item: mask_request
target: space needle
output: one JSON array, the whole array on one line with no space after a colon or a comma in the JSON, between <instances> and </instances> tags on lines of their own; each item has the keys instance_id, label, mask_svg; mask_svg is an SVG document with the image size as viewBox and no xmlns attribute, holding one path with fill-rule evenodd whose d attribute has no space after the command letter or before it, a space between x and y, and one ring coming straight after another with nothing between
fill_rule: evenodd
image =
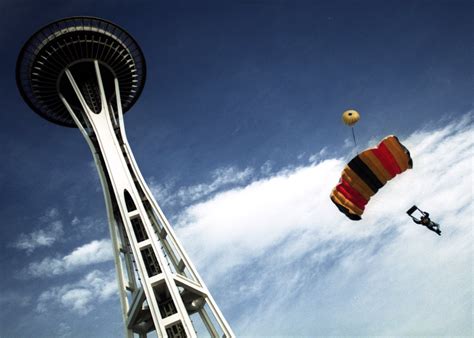
<instances>
[{"instance_id":1,"label":"space needle","mask_svg":"<svg viewBox=\"0 0 474 338\"><path fill-rule=\"evenodd\" d=\"M125 338L154 336L174 338L195 337L236 337L151 193L140 172L128 143L124 127L123 116L136 102L145 84L146 68L144 56L138 44L125 30L106 20L90 17L71 17L54 22L37 31L25 44L18 57L16 69L17 85L22 96L31 109L44 118L56 124L79 129L90 147L99 173L106 203L123 318L125 326Z\"/></svg>"}]
</instances>

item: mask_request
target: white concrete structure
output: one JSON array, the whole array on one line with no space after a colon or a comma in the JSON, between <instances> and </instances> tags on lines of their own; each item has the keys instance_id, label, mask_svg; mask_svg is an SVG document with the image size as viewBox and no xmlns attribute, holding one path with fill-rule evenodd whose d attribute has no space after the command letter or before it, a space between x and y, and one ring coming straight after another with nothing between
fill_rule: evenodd
<instances>
[{"instance_id":1,"label":"white concrete structure","mask_svg":"<svg viewBox=\"0 0 474 338\"><path fill-rule=\"evenodd\" d=\"M38 32L27 42L19 57L17 65L17 81L19 89L27 103L38 113L49 120L62 125L78 127L89 145L99 172L107 207L110 232L112 239L126 337L146 337L154 331L160 337L235 337L231 329L179 241L165 216L152 195L141 174L128 144L123 122L124 108L129 109L137 99L144 84L145 64L143 56L135 41L124 31L115 25L101 19L78 17L59 21L49 25Z\"/></svg>"}]
</instances>

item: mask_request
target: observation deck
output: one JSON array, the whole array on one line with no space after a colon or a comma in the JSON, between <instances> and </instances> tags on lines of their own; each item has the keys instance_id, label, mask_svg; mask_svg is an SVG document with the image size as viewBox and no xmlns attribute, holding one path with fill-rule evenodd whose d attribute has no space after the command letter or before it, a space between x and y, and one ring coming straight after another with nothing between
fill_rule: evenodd
<instances>
[{"instance_id":1,"label":"observation deck","mask_svg":"<svg viewBox=\"0 0 474 338\"><path fill-rule=\"evenodd\" d=\"M62 19L49 24L38 31L26 42L19 54L16 67L16 80L20 93L31 109L47 120L60 125L75 128L76 124L60 98L59 93L68 88L62 88L65 69L73 67L76 74L82 74L86 77L94 75L88 69L93 60L97 60L101 66L109 70L113 78L117 78L123 113L129 110L140 96L146 79L146 65L144 56L139 46L129 33L111 22L98 18L81 16Z\"/></svg>"}]
</instances>

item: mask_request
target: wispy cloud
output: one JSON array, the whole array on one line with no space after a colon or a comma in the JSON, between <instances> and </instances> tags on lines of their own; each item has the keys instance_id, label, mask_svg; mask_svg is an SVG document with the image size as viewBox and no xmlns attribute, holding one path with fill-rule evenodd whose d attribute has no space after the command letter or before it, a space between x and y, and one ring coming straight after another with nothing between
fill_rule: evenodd
<instances>
[{"instance_id":1,"label":"wispy cloud","mask_svg":"<svg viewBox=\"0 0 474 338\"><path fill-rule=\"evenodd\" d=\"M113 259L113 255L111 243L110 239L103 239L101 240L95 240L79 247L75 249L69 254L62 257L47 257L40 261L31 263L29 265L24 271L25 277L45 277L64 274L65 273L76 270L82 267L103 262L108 261Z\"/></svg>"},{"instance_id":2,"label":"wispy cloud","mask_svg":"<svg viewBox=\"0 0 474 338\"><path fill-rule=\"evenodd\" d=\"M260 173L264 176L269 176L271 173L273 169L273 163L269 160L267 160L260 168Z\"/></svg>"},{"instance_id":3,"label":"wispy cloud","mask_svg":"<svg viewBox=\"0 0 474 338\"><path fill-rule=\"evenodd\" d=\"M308 162L313 163L315 163L324 159L328 152L326 147L324 147L317 153L313 154L308 158Z\"/></svg>"},{"instance_id":4,"label":"wispy cloud","mask_svg":"<svg viewBox=\"0 0 474 338\"><path fill-rule=\"evenodd\" d=\"M74 232L78 238L85 236L89 236L93 235L98 236L108 229L107 219L100 217L96 217L86 216L84 217L74 216L71 221L71 227Z\"/></svg>"},{"instance_id":5,"label":"wispy cloud","mask_svg":"<svg viewBox=\"0 0 474 338\"><path fill-rule=\"evenodd\" d=\"M38 221L42 227L42 228L27 234L21 234L16 242L13 243L13 247L21 250L25 250L30 255L35 249L42 247L50 247L54 243L61 238L64 232L63 229L63 224L59 217L59 212L55 207L47 211Z\"/></svg>"},{"instance_id":6,"label":"wispy cloud","mask_svg":"<svg viewBox=\"0 0 474 338\"><path fill-rule=\"evenodd\" d=\"M97 270L93 270L82 279L76 283L67 284L59 287L53 287L41 293L37 300L36 311L42 313L49 311L50 309L60 307L83 316L88 313L98 305L106 301L117 294L117 288L114 270L104 272Z\"/></svg>"},{"instance_id":7,"label":"wispy cloud","mask_svg":"<svg viewBox=\"0 0 474 338\"><path fill-rule=\"evenodd\" d=\"M63 323L59 323L57 329L57 335L59 338L63 338L70 337L71 335L71 328L67 323L61 322Z\"/></svg>"},{"instance_id":8,"label":"wispy cloud","mask_svg":"<svg viewBox=\"0 0 474 338\"><path fill-rule=\"evenodd\" d=\"M18 291L12 291L8 292L4 292L0 293L0 308L10 307L13 305L28 306L30 303L31 297L27 295L21 295L23 294L16 292Z\"/></svg>"},{"instance_id":9,"label":"wispy cloud","mask_svg":"<svg viewBox=\"0 0 474 338\"><path fill-rule=\"evenodd\" d=\"M471 125L472 115L468 114L461 121L455 121L435 130L421 130L402 140L412 153L415 167L392 180L371 199L361 222L352 222L337 210L328 197L346 161L328 158L317 163L284 171L242 187L221 192L206 201L189 206L178 218L178 235L218 299L222 297L221 307L235 314L236 330L242 336L294 335L299 336L352 335L432 335L472 335L472 223L473 215L472 186L473 178L472 163L474 144ZM414 204L430 212L434 220L441 224L444 236L440 237L411 221L404 212ZM259 322L252 320L256 312Z\"/></svg>"},{"instance_id":10,"label":"wispy cloud","mask_svg":"<svg viewBox=\"0 0 474 338\"><path fill-rule=\"evenodd\" d=\"M197 202L224 188L228 188L231 186L240 185L249 181L254 169L248 168L241 170L234 167L218 168L212 174L212 181L209 183L204 183L186 187L182 187L174 191L173 187L174 183L163 184L159 184L153 179L151 180L150 187L151 191L162 205L177 205L182 206Z\"/></svg>"}]
</instances>

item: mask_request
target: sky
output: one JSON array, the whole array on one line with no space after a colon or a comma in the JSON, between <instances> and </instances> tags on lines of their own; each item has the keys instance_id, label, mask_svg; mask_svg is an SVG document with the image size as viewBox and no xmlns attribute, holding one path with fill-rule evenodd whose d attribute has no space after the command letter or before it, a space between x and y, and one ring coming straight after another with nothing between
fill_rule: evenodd
<instances>
[{"instance_id":1,"label":"sky","mask_svg":"<svg viewBox=\"0 0 474 338\"><path fill-rule=\"evenodd\" d=\"M0 23L0 91L3 105L0 111L0 140L3 156L0 173L0 239L0 337L121 337L123 328L103 196L90 151L78 130L57 126L39 117L23 102L15 84L14 67L21 46L36 30L52 21L68 16L89 15L111 20L131 33L140 45L147 61L147 82L139 100L124 118L130 146L145 179L237 337L422 336L473 336L473 142L472 117L474 6L471 1L306 1L264 0L177 2L149 1L59 1L1 0L0 9L5 14ZM414 167L389 183L370 201L361 221L351 222L336 209L328 197L346 163L357 151L376 145L382 137L395 133L412 154ZM413 223L404 212L415 203L441 225L441 237ZM343 110L356 108L362 116L355 128L358 146L354 147L350 130L340 122Z\"/></svg>"}]
</instances>

